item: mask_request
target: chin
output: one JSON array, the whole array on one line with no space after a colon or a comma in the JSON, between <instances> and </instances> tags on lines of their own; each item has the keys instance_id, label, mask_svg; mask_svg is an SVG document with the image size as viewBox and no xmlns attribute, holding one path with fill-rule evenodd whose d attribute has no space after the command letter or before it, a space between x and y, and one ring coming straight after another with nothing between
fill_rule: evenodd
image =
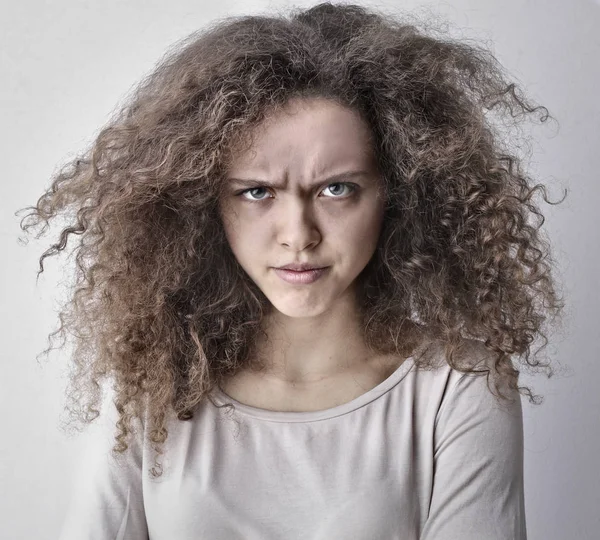
<instances>
[{"instance_id":1,"label":"chin","mask_svg":"<svg viewBox=\"0 0 600 540\"><path fill-rule=\"evenodd\" d=\"M277 299L270 299L274 309L283 315L294 318L304 318L315 317L321 315L328 310L328 305L321 300L317 304L308 305L298 300L291 299L288 301L277 301Z\"/></svg>"},{"instance_id":2,"label":"chin","mask_svg":"<svg viewBox=\"0 0 600 540\"><path fill-rule=\"evenodd\" d=\"M315 317L321 315L326 309L320 306L317 308L304 308L301 306L279 306L274 304L274 308L279 312L284 315L293 318L306 318Z\"/></svg>"}]
</instances>

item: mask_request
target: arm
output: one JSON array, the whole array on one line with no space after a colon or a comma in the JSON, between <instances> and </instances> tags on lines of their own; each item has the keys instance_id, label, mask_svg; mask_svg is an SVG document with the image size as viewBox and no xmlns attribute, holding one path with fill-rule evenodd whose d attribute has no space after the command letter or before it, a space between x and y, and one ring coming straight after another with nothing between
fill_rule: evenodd
<instances>
[{"instance_id":1,"label":"arm","mask_svg":"<svg viewBox=\"0 0 600 540\"><path fill-rule=\"evenodd\" d=\"M488 389L485 376L461 374L438 412L435 435L433 490L429 513L420 540L526 540L526 530L523 477L523 425L521 400L516 391L510 395L516 399L513 403L498 400Z\"/></svg>"},{"instance_id":2,"label":"arm","mask_svg":"<svg viewBox=\"0 0 600 540\"><path fill-rule=\"evenodd\" d=\"M149 540L144 510L142 486L142 434L139 430L131 436L128 450L122 455L112 456L111 449L115 442L116 424L118 414L110 396L104 403L101 414L89 428L84 451L75 472L70 503L58 540Z\"/></svg>"}]
</instances>

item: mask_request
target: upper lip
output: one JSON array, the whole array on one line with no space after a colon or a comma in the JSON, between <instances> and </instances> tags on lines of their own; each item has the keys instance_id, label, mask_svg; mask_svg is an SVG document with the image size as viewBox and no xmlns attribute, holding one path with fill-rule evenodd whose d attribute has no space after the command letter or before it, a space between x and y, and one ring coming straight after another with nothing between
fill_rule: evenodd
<instances>
[{"instance_id":1,"label":"upper lip","mask_svg":"<svg viewBox=\"0 0 600 540\"><path fill-rule=\"evenodd\" d=\"M324 268L324 267L318 265L307 263L292 263L276 268L280 269L284 269L296 271L304 271L308 270Z\"/></svg>"}]
</instances>

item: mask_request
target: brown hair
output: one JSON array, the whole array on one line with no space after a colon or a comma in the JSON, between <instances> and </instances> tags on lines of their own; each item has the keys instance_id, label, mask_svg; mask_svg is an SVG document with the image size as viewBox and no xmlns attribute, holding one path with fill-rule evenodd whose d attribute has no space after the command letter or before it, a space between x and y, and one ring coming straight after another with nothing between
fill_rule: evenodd
<instances>
[{"instance_id":1,"label":"brown hair","mask_svg":"<svg viewBox=\"0 0 600 540\"><path fill-rule=\"evenodd\" d=\"M548 110L527 100L517 85L508 81L497 59L485 48L421 30L417 22L357 6L326 3L276 16L240 16L223 19L181 41L141 83L86 150L60 168L30 214L23 230L43 225L63 211L72 220L39 261L41 274L44 259L65 249L70 235L78 235L75 291L59 314L61 327L50 335L68 332L75 339L69 393L71 418L89 423L97 417L101 380L112 379L119 416L116 452L125 452L132 419L147 417L146 433L158 452L167 438L166 416L174 413L179 420L190 420L195 409L222 380L250 362L253 340L270 303L235 260L224 234L216 206L233 146L248 142L253 126L294 97L323 96L355 109L368 121L385 188L387 204L381 237L374 256L360 276L365 339L373 351L399 352L411 325L444 342L447 363L463 372L482 372L538 401L529 388L517 386L519 374L511 358L519 355L522 367L550 367L529 357L531 344L539 336L547 343L544 327L565 307L555 290L549 244L540 231L544 218L532 199L536 191L547 192L521 170L519 158L502 143L499 129L485 115L491 110L513 123L539 111L542 123L549 118ZM457 353L465 339L478 340L493 359L486 367L459 361Z\"/></svg>"}]
</instances>

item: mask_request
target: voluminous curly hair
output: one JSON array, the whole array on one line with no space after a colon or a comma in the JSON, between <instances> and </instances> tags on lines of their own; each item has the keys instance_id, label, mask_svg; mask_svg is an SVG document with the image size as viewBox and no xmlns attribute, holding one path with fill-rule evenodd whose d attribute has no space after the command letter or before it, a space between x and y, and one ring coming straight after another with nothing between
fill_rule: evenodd
<instances>
[{"instance_id":1,"label":"voluminous curly hair","mask_svg":"<svg viewBox=\"0 0 600 540\"><path fill-rule=\"evenodd\" d=\"M359 277L365 342L376 352L404 354L412 326L428 337L443 340L448 365L463 372L487 372L487 376L536 400L529 387L518 387L517 356L523 367L552 369L529 356L532 342L539 337L548 343L544 329L565 307L556 291L550 247L540 231L544 218L532 199L536 191L547 192L542 184L533 184L486 114L493 110L513 124L538 110L542 123L550 116L546 107L534 106L506 76L501 65L486 48L419 29L419 22L353 5L323 4L274 16L237 16L220 20L181 41L136 88L87 149L58 170L50 186L20 224L24 231L47 222L63 212L72 220L40 258L39 278L45 258L65 250L70 235L79 235L73 293L59 315L61 326L52 334L69 332L75 341L67 404L73 420L89 423L99 415L100 381L112 379L119 419L115 451L125 452L133 420L146 418L145 432L159 454L167 436L167 417L173 413L181 421L192 419L194 409L226 378L249 364L262 318L270 309L268 300L238 264L226 240L217 206L234 150L251 143L252 128L294 98L323 97L358 111L369 126L387 200L384 221L376 253ZM466 339L481 341L493 360L487 364L457 355Z\"/></svg>"}]
</instances>

